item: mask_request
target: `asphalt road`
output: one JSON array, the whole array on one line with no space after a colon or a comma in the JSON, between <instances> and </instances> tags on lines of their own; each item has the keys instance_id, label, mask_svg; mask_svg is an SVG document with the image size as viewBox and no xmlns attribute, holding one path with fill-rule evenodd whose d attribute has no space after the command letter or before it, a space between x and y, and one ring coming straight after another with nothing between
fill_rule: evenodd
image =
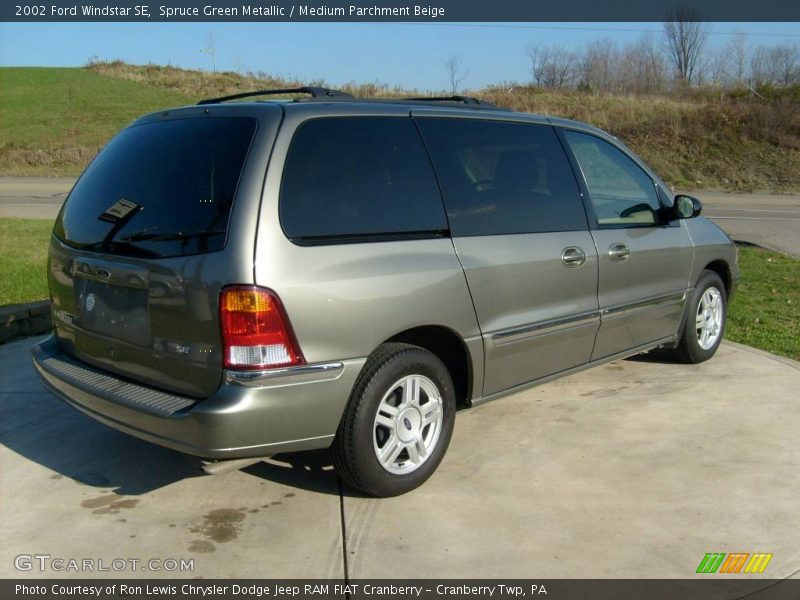
<instances>
[{"instance_id":1,"label":"asphalt road","mask_svg":"<svg viewBox=\"0 0 800 600\"><path fill-rule=\"evenodd\" d=\"M646 356L614 362L458 413L451 448L434 476L419 489L400 497L380 500L362 497L339 484L324 451L286 455L226 475L203 476L198 459L143 442L95 422L47 393L38 383L29 356L30 338L0 347L0 578L81 577L80 572L18 571L13 564L19 555L44 554L63 559L126 560L123 570L103 574L112 577L354 578L690 578L707 552L761 552L774 554L764 574L745 576L754 579L796 578L800 572L798 450L800 363L725 342L714 359L700 365L677 365ZM194 571L145 571L149 559L193 560ZM733 596L706 594L703 600Z\"/></svg>"},{"instance_id":2,"label":"asphalt road","mask_svg":"<svg viewBox=\"0 0 800 600\"><path fill-rule=\"evenodd\" d=\"M735 240L750 243L786 253L800 258L800 195L740 194L713 192L694 192L704 203L703 215L712 219ZM54 219L61 205L74 182L73 178L20 178L0 177L0 217Z\"/></svg>"},{"instance_id":3,"label":"asphalt road","mask_svg":"<svg viewBox=\"0 0 800 600\"><path fill-rule=\"evenodd\" d=\"M746 242L786 253L800 258L800 195L737 194L714 192L698 192L694 194L700 198L704 206L703 215L714 221L735 240Z\"/></svg>"},{"instance_id":4,"label":"asphalt road","mask_svg":"<svg viewBox=\"0 0 800 600\"><path fill-rule=\"evenodd\" d=\"M43 219L55 219L62 203L75 182L74 178L15 177L0 177L0 217Z\"/></svg>"}]
</instances>

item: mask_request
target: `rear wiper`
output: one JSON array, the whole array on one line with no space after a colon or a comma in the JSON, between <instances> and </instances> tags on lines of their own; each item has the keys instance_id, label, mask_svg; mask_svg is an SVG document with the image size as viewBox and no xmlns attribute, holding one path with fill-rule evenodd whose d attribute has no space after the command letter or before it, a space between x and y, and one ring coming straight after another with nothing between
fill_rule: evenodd
<instances>
[{"instance_id":1,"label":"rear wiper","mask_svg":"<svg viewBox=\"0 0 800 600\"><path fill-rule=\"evenodd\" d=\"M120 240L126 242L145 241L151 241L155 242L181 240L195 238L200 238L226 234L226 230L209 230L207 231L185 232L159 233L155 232L143 233L137 233L121 237Z\"/></svg>"}]
</instances>

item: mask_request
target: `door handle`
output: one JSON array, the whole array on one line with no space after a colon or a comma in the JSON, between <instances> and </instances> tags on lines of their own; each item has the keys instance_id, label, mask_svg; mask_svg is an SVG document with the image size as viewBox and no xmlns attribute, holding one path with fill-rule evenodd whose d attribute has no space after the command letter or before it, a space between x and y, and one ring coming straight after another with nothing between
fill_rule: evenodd
<instances>
[{"instance_id":1,"label":"door handle","mask_svg":"<svg viewBox=\"0 0 800 600\"><path fill-rule=\"evenodd\" d=\"M581 248L574 246L563 249L561 257L562 263L568 267L578 267L585 263L586 259L586 254Z\"/></svg>"},{"instance_id":2,"label":"door handle","mask_svg":"<svg viewBox=\"0 0 800 600\"><path fill-rule=\"evenodd\" d=\"M610 259L619 261L623 261L627 259L630 255L630 251L628 247L624 244L620 243L615 243L610 246L608 253Z\"/></svg>"}]
</instances>

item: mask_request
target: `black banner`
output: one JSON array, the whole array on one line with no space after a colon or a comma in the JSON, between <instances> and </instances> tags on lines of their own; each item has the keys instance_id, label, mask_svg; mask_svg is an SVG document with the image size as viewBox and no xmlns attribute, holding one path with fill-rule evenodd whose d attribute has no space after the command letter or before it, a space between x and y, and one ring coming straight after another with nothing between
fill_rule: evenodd
<instances>
[{"instance_id":1,"label":"black banner","mask_svg":"<svg viewBox=\"0 0 800 600\"><path fill-rule=\"evenodd\" d=\"M158 598L177 600L200 598L207 600L255 599L308 600L346 599L351 600L510 600L540 598L559 600L673 600L715 600L747 598L758 600L796 600L800 595L800 580L772 580L748 577L734 578L713 575L702 579L638 580L634 579L572 580L557 579L493 580L243 580L122 580L107 579L79 580L0 580L0 599L54 600L111 599L140 600Z\"/></svg>"},{"instance_id":2,"label":"black banner","mask_svg":"<svg viewBox=\"0 0 800 600\"><path fill-rule=\"evenodd\" d=\"M77 0L47 0L41 3L29 0L6 0L0 4L0 21L44 22L48 21L79 22L127 21L136 22L182 22L225 21L231 22L276 21L322 22L526 22L659 21L676 20L675 14L684 14L681 20L754 22L777 21L800 21L800 2L783 0L665 0L573 0L566 2L523 0L425 0L416 4L401 0L318 0L310 2L283 0L159 0L155 4L144 0L95 0L84 2Z\"/></svg>"}]
</instances>

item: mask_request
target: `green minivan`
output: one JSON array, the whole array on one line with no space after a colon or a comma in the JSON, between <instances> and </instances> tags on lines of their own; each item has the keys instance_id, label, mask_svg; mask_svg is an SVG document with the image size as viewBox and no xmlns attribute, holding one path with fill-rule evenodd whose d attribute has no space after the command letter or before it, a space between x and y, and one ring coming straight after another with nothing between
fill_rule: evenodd
<instances>
[{"instance_id":1,"label":"green minivan","mask_svg":"<svg viewBox=\"0 0 800 600\"><path fill-rule=\"evenodd\" d=\"M738 278L737 253L729 237L703 217L698 199L670 194L665 184L615 137L582 123L501 109L467 97L371 101L324 88L301 88L240 94L143 116L112 139L76 182L54 225L47 270L53 305L54 333L32 349L35 366L45 385L66 402L111 427L179 451L216 460L259 458L287 452L327 448L343 481L372 496L398 495L419 486L435 471L449 445L457 407L469 407L586 367L660 347L693 364L711 358L722 340L727 304Z\"/></svg>"}]
</instances>

